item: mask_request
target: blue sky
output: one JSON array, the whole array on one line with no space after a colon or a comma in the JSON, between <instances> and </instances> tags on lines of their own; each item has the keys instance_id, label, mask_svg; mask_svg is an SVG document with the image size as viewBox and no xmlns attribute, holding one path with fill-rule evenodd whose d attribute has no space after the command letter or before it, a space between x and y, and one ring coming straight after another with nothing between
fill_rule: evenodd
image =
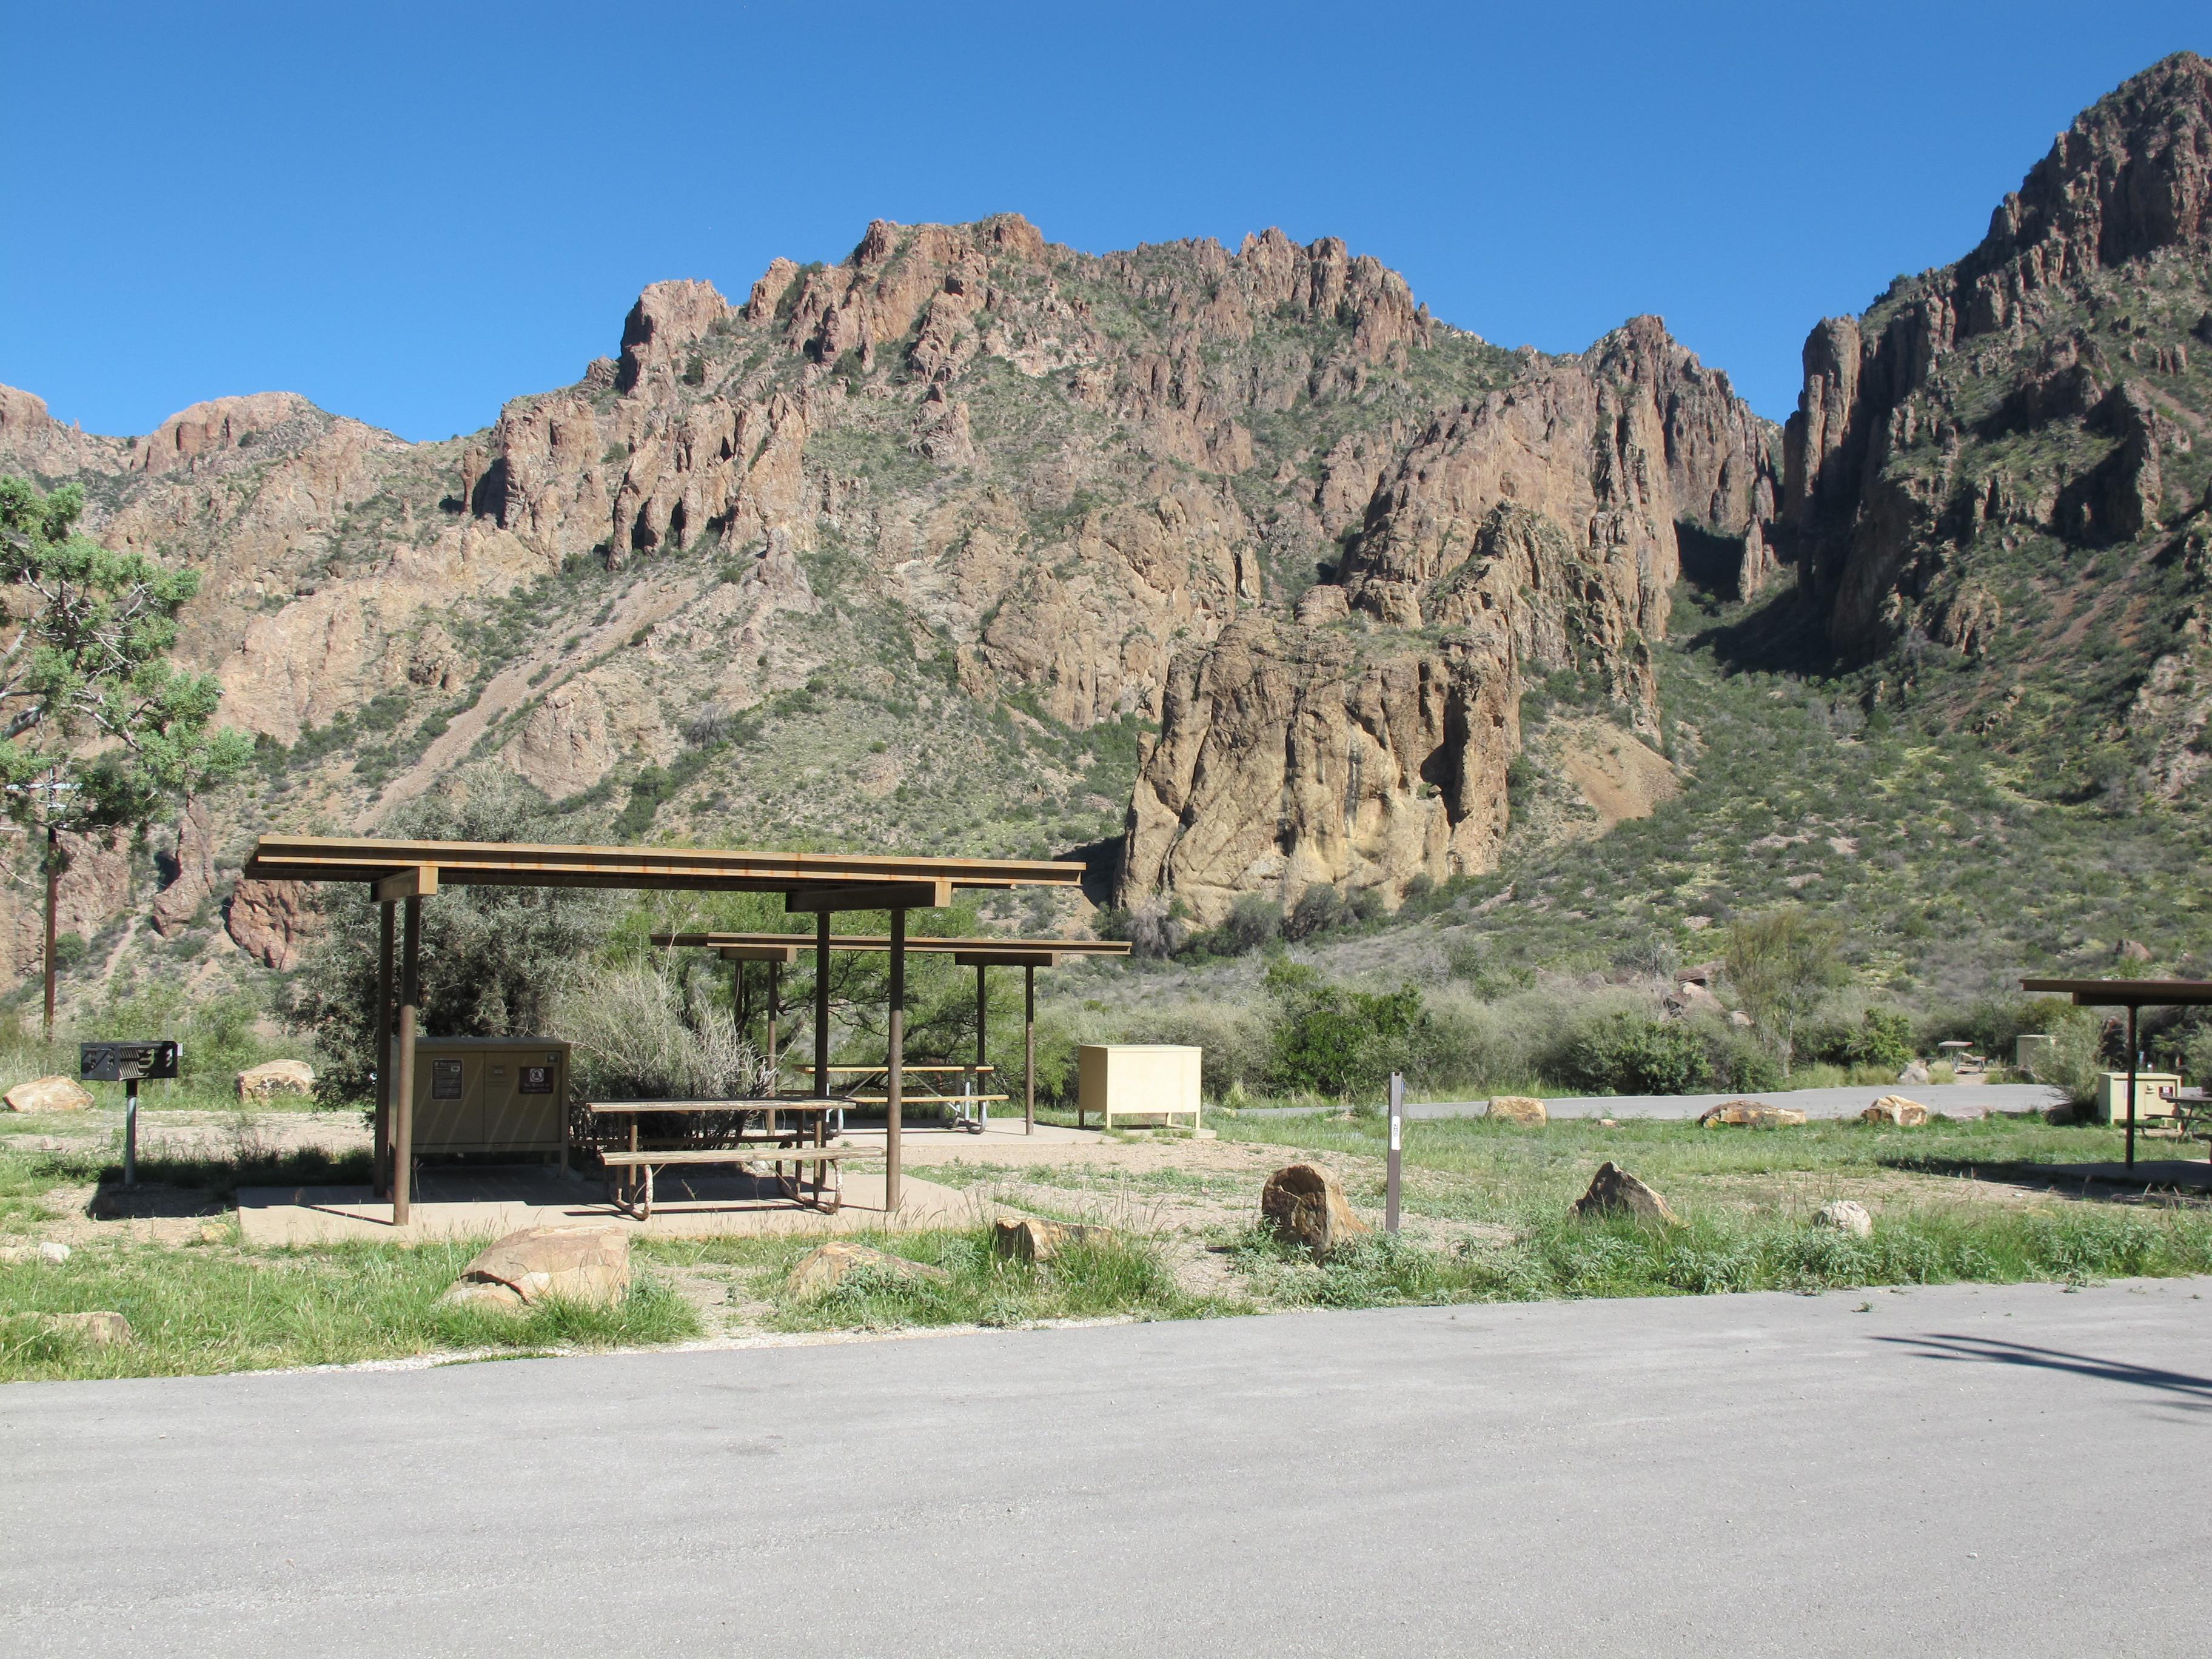
<instances>
[{"instance_id":1,"label":"blue sky","mask_svg":"<svg viewBox=\"0 0 2212 1659\"><path fill-rule=\"evenodd\" d=\"M842 258L872 218L955 221L1016 209L1055 240L1091 251L1279 225L1302 240L1332 233L1404 272L1436 315L1506 344L1574 350L1632 313L1650 310L1774 418L1794 407L1802 338L1820 316L1863 308L1893 275L1957 258L2076 109L2172 50L2212 51L2212 12L2197 4L1534 6L1096 4L420 5L0 3L8 234L0 257L0 376L94 431L142 433L186 403L225 393L283 388L418 440L477 428L510 397L569 382L617 343L623 312L647 281L702 276L738 296L770 257Z\"/></svg>"}]
</instances>

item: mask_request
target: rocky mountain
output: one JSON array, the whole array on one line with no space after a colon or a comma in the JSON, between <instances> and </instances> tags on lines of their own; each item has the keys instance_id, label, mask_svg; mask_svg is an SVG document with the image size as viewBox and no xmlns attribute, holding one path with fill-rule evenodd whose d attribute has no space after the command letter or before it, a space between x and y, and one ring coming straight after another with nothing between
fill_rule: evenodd
<instances>
[{"instance_id":1,"label":"rocky mountain","mask_svg":"<svg viewBox=\"0 0 2212 1659\"><path fill-rule=\"evenodd\" d=\"M1582 670L1608 688L1624 726L1650 733L1657 702L1644 644L1664 629L1681 524L1717 542L1749 587L1762 580L1779 444L1714 374L1641 318L1576 358L1508 351L1431 319L1397 275L1330 238L1301 247L1277 232L1092 256L1051 245L1025 220L1010 215L966 226L875 226L837 266L775 262L737 304L702 281L655 283L575 386L511 403L488 431L446 443L410 444L283 393L213 400L135 440L89 436L54 422L34 396L0 391L0 467L85 488L96 532L200 568L182 652L222 678L227 718L257 735L263 768L142 846L82 848L76 868L102 872L63 918L106 974L155 949L194 961L287 966L314 915L300 894L234 889L236 862L261 828L364 829L454 790L520 789L577 837L647 836L1042 853L1129 833L1121 896L1183 899L1203 918L1245 890L1291 900L1313 879L1400 892L1411 878L1482 868L1498 848L1523 676ZM34 919L20 903L0 916L1 965L22 974L37 960Z\"/></svg>"},{"instance_id":2,"label":"rocky mountain","mask_svg":"<svg viewBox=\"0 0 2212 1659\"><path fill-rule=\"evenodd\" d=\"M1875 700L1902 694L1940 697L1997 743L2037 758L2045 781L2077 793L2140 791L2168 799L2189 793L2204 775L2204 722L2212 713L2205 582L2212 402L2212 64L2185 52L2160 62L2081 114L1996 211L1984 241L1958 264L1898 280L1863 315L1822 321L1806 341L1804 391L1786 429L1780 540L1840 662L1875 664Z\"/></svg>"},{"instance_id":3,"label":"rocky mountain","mask_svg":"<svg viewBox=\"0 0 2212 1659\"><path fill-rule=\"evenodd\" d=\"M1111 845L1091 896L1212 921L1251 891L1287 906L1318 881L1395 902L1414 884L1490 869L1516 833L1589 834L1673 794L1698 740L1678 745L1656 663L1685 576L1725 658L1834 676L1823 706L1929 712L2020 757L2017 788L2121 801L2193 799L2207 766L2207 418L2212 384L2212 70L2185 53L2154 66L2080 117L1957 264L1899 280L1866 313L1814 330L1799 412L1778 431L1649 317L1570 356L1507 350L1431 318L1398 276L1336 240L1182 241L1097 257L1056 246L1012 214L963 226L875 224L839 264L775 263L736 301L702 281L655 283L574 386L515 400L478 434L414 445L280 393L215 399L130 440L64 428L30 394L0 389L0 467L86 489L94 530L202 571L182 648L224 682L228 719L257 734L259 769L141 842L73 843L62 927L88 943L86 980L288 964L316 916L302 894L235 885L242 851L261 828L365 830L465 793L513 793L575 839L649 836L1034 854ZM0 890L0 974L36 964L30 888ZM1572 706L1523 757L1523 707Z\"/></svg>"}]
</instances>

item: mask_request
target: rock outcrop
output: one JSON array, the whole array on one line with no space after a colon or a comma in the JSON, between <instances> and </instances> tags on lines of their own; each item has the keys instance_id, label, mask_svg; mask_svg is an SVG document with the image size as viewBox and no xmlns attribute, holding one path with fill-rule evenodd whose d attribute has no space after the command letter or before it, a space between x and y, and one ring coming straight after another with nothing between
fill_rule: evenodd
<instances>
[{"instance_id":1,"label":"rock outcrop","mask_svg":"<svg viewBox=\"0 0 2212 1659\"><path fill-rule=\"evenodd\" d=\"M2146 543L2203 510L2197 467L2174 468L2205 433L2206 398L2188 368L2192 327L2212 300L2212 64L2180 52L2136 76L2077 118L1994 215L1984 241L1957 264L1899 281L1862 317L1825 319L1806 340L1800 407L1786 425L1781 508L1786 547L1839 649L1865 658L1917 637L1980 659L2008 631L2039 629L2034 646L2003 653L2029 659L2059 655L2085 615L2128 607L2126 570L2103 592L2081 589L2072 550ZM2146 709L2149 726L2203 728L2203 709ZM2007 589L2032 601L2027 617L2008 616L1996 595Z\"/></svg>"}]
</instances>

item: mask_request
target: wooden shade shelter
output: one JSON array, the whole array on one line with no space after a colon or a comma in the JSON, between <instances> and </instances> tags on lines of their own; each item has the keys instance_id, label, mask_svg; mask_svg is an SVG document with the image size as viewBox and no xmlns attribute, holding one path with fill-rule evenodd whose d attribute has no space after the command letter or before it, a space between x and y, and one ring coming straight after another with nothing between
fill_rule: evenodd
<instances>
[{"instance_id":1,"label":"wooden shade shelter","mask_svg":"<svg viewBox=\"0 0 2212 1659\"><path fill-rule=\"evenodd\" d=\"M2076 1006L2124 1006L2127 1013L2128 1070L2125 1164L2131 1168L2136 1161L2136 1096L2139 1056L2137 1036L2139 1011L2145 1006L2212 1006L2212 981L2139 979L2105 980L2059 978L2026 978L2021 981L2023 991L2069 996Z\"/></svg>"},{"instance_id":2,"label":"wooden shade shelter","mask_svg":"<svg viewBox=\"0 0 2212 1659\"><path fill-rule=\"evenodd\" d=\"M419 1006L421 904L448 885L568 887L623 890L781 892L787 911L815 915L817 963L827 966L832 915L840 911L887 911L890 916L890 1053L886 1091L886 1209L898 1207L906 918L908 910L945 905L955 890L1001 890L1029 886L1079 888L1083 866L1060 861L778 853L678 847L622 848L264 835L241 873L248 880L364 884L381 908L376 1012L380 1183L388 1170L395 1225L408 1223L411 1201L413 1086ZM818 975L817 1014L826 1028L827 975Z\"/></svg>"},{"instance_id":3,"label":"wooden shade shelter","mask_svg":"<svg viewBox=\"0 0 2212 1659\"><path fill-rule=\"evenodd\" d=\"M1132 948L1127 941L985 937L954 938L920 936L902 940L905 951L952 955L957 964L975 969L977 1018L976 1066L988 1064L988 970L993 967L1021 967L1024 971L1024 1086L1025 1133L1035 1130L1035 975L1037 968L1054 968L1070 957L1127 957ZM662 947L714 949L733 965L733 997L741 1023L744 1017L744 966L748 961L769 963L768 1019L769 1060L775 1061L778 974L811 942L795 935L713 932L665 932L651 934L651 943ZM828 954L833 951L877 951L894 949L892 936L829 934L825 916L811 945L817 952L814 1093L826 1097L829 1089Z\"/></svg>"}]
</instances>

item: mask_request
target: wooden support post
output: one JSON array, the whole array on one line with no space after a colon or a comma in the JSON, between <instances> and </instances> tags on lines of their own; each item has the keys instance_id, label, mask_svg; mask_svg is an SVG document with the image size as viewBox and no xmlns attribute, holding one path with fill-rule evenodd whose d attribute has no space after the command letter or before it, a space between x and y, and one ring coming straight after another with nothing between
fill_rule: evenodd
<instances>
[{"instance_id":1,"label":"wooden support post","mask_svg":"<svg viewBox=\"0 0 2212 1659\"><path fill-rule=\"evenodd\" d=\"M1035 965L1024 964L1024 1075L1025 1133L1033 1134L1036 1125L1035 1075L1036 1066L1035 1011Z\"/></svg>"},{"instance_id":2,"label":"wooden support post","mask_svg":"<svg viewBox=\"0 0 2212 1659\"><path fill-rule=\"evenodd\" d=\"M2127 1041L2128 1044L2128 1068L2126 1108L2126 1138L2125 1164L2131 1170L2136 1161L2136 1097L2138 1066L2137 1029L2138 1006L2131 1002L2128 1006Z\"/></svg>"},{"instance_id":3,"label":"wooden support post","mask_svg":"<svg viewBox=\"0 0 2212 1659\"><path fill-rule=\"evenodd\" d=\"M420 976L421 897L409 896L404 902L393 1115L394 1127L394 1169L392 1186L393 1224L403 1227L410 1223L413 1182L412 1127Z\"/></svg>"},{"instance_id":4,"label":"wooden support post","mask_svg":"<svg viewBox=\"0 0 2212 1659\"><path fill-rule=\"evenodd\" d=\"M772 959L767 963L767 1059L769 1070L769 1094L780 1093L780 1066L778 1035L778 1020L780 1011L780 963Z\"/></svg>"},{"instance_id":5,"label":"wooden support post","mask_svg":"<svg viewBox=\"0 0 2212 1659\"><path fill-rule=\"evenodd\" d=\"M373 1196L387 1196L391 1189L393 1081L392 1072L392 1013L394 987L395 908L391 902L380 902L380 936L376 1000L373 1025L374 1042L373 1052L377 1079L373 1144Z\"/></svg>"},{"instance_id":6,"label":"wooden support post","mask_svg":"<svg viewBox=\"0 0 2212 1659\"><path fill-rule=\"evenodd\" d=\"M746 1034L749 1020L744 960L732 961L732 1015L738 1034L742 1038Z\"/></svg>"},{"instance_id":7,"label":"wooden support post","mask_svg":"<svg viewBox=\"0 0 2212 1659\"><path fill-rule=\"evenodd\" d=\"M814 1070L813 1095L817 1100L830 1097L830 963L832 915L825 911L817 915L815 953L814 1015Z\"/></svg>"},{"instance_id":8,"label":"wooden support post","mask_svg":"<svg viewBox=\"0 0 2212 1659\"><path fill-rule=\"evenodd\" d=\"M890 962L886 1089L886 1135L885 1213L896 1212L901 1202L901 1140L902 1107L902 1050L904 1030L905 933L906 913L902 908L890 910Z\"/></svg>"}]
</instances>

